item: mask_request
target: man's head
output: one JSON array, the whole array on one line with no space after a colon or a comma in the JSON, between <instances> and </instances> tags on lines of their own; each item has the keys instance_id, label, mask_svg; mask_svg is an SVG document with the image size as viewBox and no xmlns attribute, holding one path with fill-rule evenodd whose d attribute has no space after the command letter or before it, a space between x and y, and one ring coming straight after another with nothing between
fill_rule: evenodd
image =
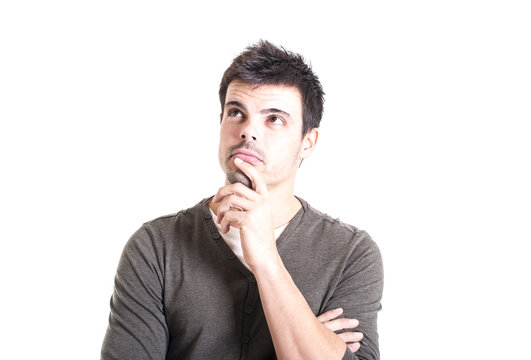
<instances>
[{"instance_id":1,"label":"man's head","mask_svg":"<svg viewBox=\"0 0 531 360\"><path fill-rule=\"evenodd\" d=\"M299 90L302 102L303 119L302 136L314 128L318 128L323 114L324 93L321 85L317 77L312 71L310 66L306 64L302 56L278 47L267 41L261 41L249 47L236 58L225 72L220 85L219 94L223 114L226 98L227 90L230 83L235 80L240 80L251 85L278 85L294 87Z\"/></svg>"},{"instance_id":2,"label":"man's head","mask_svg":"<svg viewBox=\"0 0 531 360\"><path fill-rule=\"evenodd\" d=\"M301 161L313 152L318 136L318 127L322 115L323 99L323 92L319 81L300 56L279 48L267 42L262 41L250 47L237 57L225 73L220 88L220 99L222 107L219 152L220 164L230 183L239 182L251 188L253 184L250 180L234 163L236 157L253 165L269 189L276 189L283 192L290 192L293 188L296 174Z\"/></svg>"}]
</instances>

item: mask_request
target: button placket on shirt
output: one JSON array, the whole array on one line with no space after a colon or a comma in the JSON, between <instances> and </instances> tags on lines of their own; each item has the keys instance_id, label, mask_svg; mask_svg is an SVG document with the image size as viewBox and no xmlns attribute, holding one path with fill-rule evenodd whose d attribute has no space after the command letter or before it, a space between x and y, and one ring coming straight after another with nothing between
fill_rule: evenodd
<instances>
[{"instance_id":1,"label":"button placket on shirt","mask_svg":"<svg viewBox=\"0 0 531 360\"><path fill-rule=\"evenodd\" d=\"M248 352L248 346L251 341L250 326L251 322L256 319L252 316L256 305L256 301L258 301L258 290L255 278L252 275L248 277L248 292L246 297L244 306L243 311L244 316L243 319L243 325L241 341L242 345L242 358L247 358Z\"/></svg>"},{"instance_id":2,"label":"button placket on shirt","mask_svg":"<svg viewBox=\"0 0 531 360\"><path fill-rule=\"evenodd\" d=\"M258 290L255 277L246 271L245 277L247 278L247 290L244 301L242 312L243 316L242 329L240 340L241 346L241 354L240 359L246 359L250 356L252 356L249 351L249 346L252 339L250 331L251 327L251 322L257 320L252 316L255 312L256 304L258 300ZM212 217L210 214L205 214L204 218L207 222L212 234L212 238L220 245L219 241L222 237L211 221ZM221 247L225 253L228 260L232 263L237 257L231 249L230 248L223 246Z\"/></svg>"}]
</instances>

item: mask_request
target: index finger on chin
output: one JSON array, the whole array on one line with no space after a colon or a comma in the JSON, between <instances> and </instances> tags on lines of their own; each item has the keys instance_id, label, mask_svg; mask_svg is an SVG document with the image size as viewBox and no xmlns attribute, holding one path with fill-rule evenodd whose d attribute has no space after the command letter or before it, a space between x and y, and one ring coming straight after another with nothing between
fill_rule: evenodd
<instances>
[{"instance_id":1,"label":"index finger on chin","mask_svg":"<svg viewBox=\"0 0 531 360\"><path fill-rule=\"evenodd\" d=\"M241 171L251 179L253 185L253 189L258 193L262 195L267 195L267 188L265 183L262 177L254 167L254 166L238 158L234 158L234 163Z\"/></svg>"}]
</instances>

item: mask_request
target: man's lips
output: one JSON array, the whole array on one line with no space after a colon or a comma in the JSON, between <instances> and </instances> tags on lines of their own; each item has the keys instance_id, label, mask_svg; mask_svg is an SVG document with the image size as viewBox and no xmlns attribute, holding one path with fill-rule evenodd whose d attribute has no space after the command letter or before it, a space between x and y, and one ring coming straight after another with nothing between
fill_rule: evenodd
<instances>
[{"instance_id":1,"label":"man's lips","mask_svg":"<svg viewBox=\"0 0 531 360\"><path fill-rule=\"evenodd\" d=\"M233 158L238 158L244 161L253 165L256 165L262 163L262 161L258 156L251 152L243 150L239 150L234 152L231 156Z\"/></svg>"}]
</instances>

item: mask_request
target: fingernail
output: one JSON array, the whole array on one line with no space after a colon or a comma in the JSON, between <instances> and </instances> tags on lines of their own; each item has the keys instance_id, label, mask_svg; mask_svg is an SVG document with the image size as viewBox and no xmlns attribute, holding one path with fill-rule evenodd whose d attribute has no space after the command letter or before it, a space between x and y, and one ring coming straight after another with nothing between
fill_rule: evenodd
<instances>
[{"instance_id":1,"label":"fingernail","mask_svg":"<svg viewBox=\"0 0 531 360\"><path fill-rule=\"evenodd\" d=\"M234 160L235 163L243 163L243 160L237 157L235 157Z\"/></svg>"},{"instance_id":2,"label":"fingernail","mask_svg":"<svg viewBox=\"0 0 531 360\"><path fill-rule=\"evenodd\" d=\"M353 325L357 326L359 323L360 322L356 319L350 319L350 323Z\"/></svg>"}]
</instances>

